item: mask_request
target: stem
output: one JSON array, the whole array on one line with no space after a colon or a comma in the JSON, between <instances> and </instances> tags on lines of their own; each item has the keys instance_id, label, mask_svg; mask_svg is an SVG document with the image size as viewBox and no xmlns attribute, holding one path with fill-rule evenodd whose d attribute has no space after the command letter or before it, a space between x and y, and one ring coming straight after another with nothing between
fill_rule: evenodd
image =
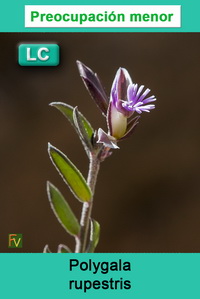
<instances>
[{"instance_id":1,"label":"stem","mask_svg":"<svg viewBox=\"0 0 200 299\"><path fill-rule=\"evenodd\" d=\"M97 177L99 170L100 166L100 162L99 158L95 155L91 153L90 158L89 170L88 174L87 183L89 186L92 192L92 197L90 201L88 202L84 202L82 209L82 211L80 223L81 228L80 231L80 236L79 240L76 244L75 252L77 253L81 253L85 252L86 248L87 241L89 228L89 224L91 216L92 209L93 203L93 199L95 188Z\"/></svg>"}]
</instances>

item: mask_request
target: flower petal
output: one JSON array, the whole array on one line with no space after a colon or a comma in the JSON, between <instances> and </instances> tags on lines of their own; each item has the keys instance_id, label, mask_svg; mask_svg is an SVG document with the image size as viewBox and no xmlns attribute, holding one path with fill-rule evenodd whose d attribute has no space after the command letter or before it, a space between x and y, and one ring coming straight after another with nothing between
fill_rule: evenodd
<instances>
[{"instance_id":1,"label":"flower petal","mask_svg":"<svg viewBox=\"0 0 200 299\"><path fill-rule=\"evenodd\" d=\"M127 130L125 134L122 138L119 139L119 141L123 140L131 136L133 133L136 127L139 122L139 120L140 116L138 116L134 117L131 121L130 120L127 126Z\"/></svg>"},{"instance_id":2,"label":"flower petal","mask_svg":"<svg viewBox=\"0 0 200 299\"><path fill-rule=\"evenodd\" d=\"M123 112L119 112L117 108L115 106L111 101L108 109L107 120L109 130L109 134L117 139L119 139L125 134L127 126L127 117ZM125 110L126 114L128 112L123 108ZM132 115L132 110L131 113Z\"/></svg>"},{"instance_id":3,"label":"flower petal","mask_svg":"<svg viewBox=\"0 0 200 299\"><path fill-rule=\"evenodd\" d=\"M144 85L141 85L138 89L136 96L136 101L141 101L139 98L139 97L141 93L144 88Z\"/></svg>"},{"instance_id":4,"label":"flower petal","mask_svg":"<svg viewBox=\"0 0 200 299\"><path fill-rule=\"evenodd\" d=\"M125 68L119 68L117 72L114 80L112 85L111 92L111 96L110 100L115 102L114 103L115 105L118 100L127 100L127 89L130 84L132 84L132 80L128 72Z\"/></svg>"},{"instance_id":5,"label":"flower petal","mask_svg":"<svg viewBox=\"0 0 200 299\"><path fill-rule=\"evenodd\" d=\"M106 147L115 149L119 149L119 147L117 146L115 138L114 138L106 133L100 128L98 130L98 139L97 143L101 143Z\"/></svg>"},{"instance_id":6,"label":"flower petal","mask_svg":"<svg viewBox=\"0 0 200 299\"><path fill-rule=\"evenodd\" d=\"M154 95L153 95L149 97L144 100L143 99L143 104L146 104L150 102L156 101L156 99Z\"/></svg>"},{"instance_id":7,"label":"flower petal","mask_svg":"<svg viewBox=\"0 0 200 299\"><path fill-rule=\"evenodd\" d=\"M148 110L151 110L155 108L155 105L154 104L150 104L150 105L141 106L137 107L135 107L135 111L140 114L143 112L151 112Z\"/></svg>"},{"instance_id":8,"label":"flower petal","mask_svg":"<svg viewBox=\"0 0 200 299\"><path fill-rule=\"evenodd\" d=\"M140 97L138 100L140 101L144 101L143 100L151 90L150 90L148 87Z\"/></svg>"},{"instance_id":9,"label":"flower petal","mask_svg":"<svg viewBox=\"0 0 200 299\"><path fill-rule=\"evenodd\" d=\"M106 116L108 105L108 103L109 101L104 89L97 75L89 68L79 61L77 61L77 65L79 70L80 75L88 91L95 102L96 104L105 116Z\"/></svg>"}]
</instances>

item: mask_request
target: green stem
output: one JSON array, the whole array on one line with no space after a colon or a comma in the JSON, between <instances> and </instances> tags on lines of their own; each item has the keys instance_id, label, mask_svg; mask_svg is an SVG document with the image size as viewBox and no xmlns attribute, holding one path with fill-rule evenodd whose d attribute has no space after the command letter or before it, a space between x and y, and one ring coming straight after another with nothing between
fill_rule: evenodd
<instances>
[{"instance_id":1,"label":"green stem","mask_svg":"<svg viewBox=\"0 0 200 299\"><path fill-rule=\"evenodd\" d=\"M86 249L87 242L89 229L89 226L91 215L93 203L93 199L95 188L97 177L99 170L100 166L100 162L99 158L95 155L91 154L90 159L89 170L88 174L87 183L89 186L91 190L93 195L90 201L83 204L82 212L81 216L80 225L81 226L80 233L79 242L76 242L76 247L75 252L78 253L84 253Z\"/></svg>"}]
</instances>

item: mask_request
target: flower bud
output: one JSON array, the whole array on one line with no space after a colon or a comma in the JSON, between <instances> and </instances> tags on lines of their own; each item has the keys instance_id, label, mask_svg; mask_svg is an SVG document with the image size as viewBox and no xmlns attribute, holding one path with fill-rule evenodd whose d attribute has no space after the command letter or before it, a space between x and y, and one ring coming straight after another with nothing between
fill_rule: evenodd
<instances>
[{"instance_id":1,"label":"flower bud","mask_svg":"<svg viewBox=\"0 0 200 299\"><path fill-rule=\"evenodd\" d=\"M126 132L127 126L127 118L123 113L119 112L113 104L111 104L109 110L110 108L109 119L109 127L111 136L115 137L117 139L121 139L119 138L123 137Z\"/></svg>"}]
</instances>

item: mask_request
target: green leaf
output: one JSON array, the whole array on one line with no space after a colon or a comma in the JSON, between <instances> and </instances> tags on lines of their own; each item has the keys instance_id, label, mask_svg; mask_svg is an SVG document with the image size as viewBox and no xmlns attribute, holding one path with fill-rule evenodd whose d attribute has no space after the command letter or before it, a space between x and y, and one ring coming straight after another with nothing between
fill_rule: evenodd
<instances>
[{"instance_id":1,"label":"green leaf","mask_svg":"<svg viewBox=\"0 0 200 299\"><path fill-rule=\"evenodd\" d=\"M75 107L73 110L73 115L74 125L75 125L80 137L83 144L86 150L87 153L89 148L89 151L92 151L93 147L91 143L91 138L88 137L88 134L83 122L83 121L78 110L78 107Z\"/></svg>"},{"instance_id":2,"label":"green leaf","mask_svg":"<svg viewBox=\"0 0 200 299\"><path fill-rule=\"evenodd\" d=\"M77 129L74 123L73 117L73 113L74 107L71 106L65 103L59 102L53 102L49 104L51 105L50 106L56 107L70 122L75 128L77 132ZM78 112L81 119L83 123L84 128L89 140L91 140L91 139L93 135L94 131L91 125L85 117L79 112Z\"/></svg>"},{"instance_id":3,"label":"green leaf","mask_svg":"<svg viewBox=\"0 0 200 299\"><path fill-rule=\"evenodd\" d=\"M67 156L49 143L48 146L48 151L51 159L54 165L63 179L68 185L70 189L77 199L81 201L81 202L85 202L90 201L91 197L92 199L92 194L91 190L83 176L73 163L69 160Z\"/></svg>"},{"instance_id":4,"label":"green leaf","mask_svg":"<svg viewBox=\"0 0 200 299\"><path fill-rule=\"evenodd\" d=\"M100 224L96 221L93 219L91 221L90 236L90 240L89 245L87 251L89 253L95 252L94 251L95 249L98 244L99 240L100 232Z\"/></svg>"},{"instance_id":5,"label":"green leaf","mask_svg":"<svg viewBox=\"0 0 200 299\"><path fill-rule=\"evenodd\" d=\"M44 250L43 248L43 253L52 253L50 250L48 245L45 245Z\"/></svg>"},{"instance_id":6,"label":"green leaf","mask_svg":"<svg viewBox=\"0 0 200 299\"><path fill-rule=\"evenodd\" d=\"M47 182L47 190L48 196L51 206L52 209L61 225L64 227L69 234L76 236L79 234L80 228L78 221L68 204L61 193L60 192L54 185L49 182Z\"/></svg>"},{"instance_id":7,"label":"green leaf","mask_svg":"<svg viewBox=\"0 0 200 299\"><path fill-rule=\"evenodd\" d=\"M66 245L62 244L61 243L58 247L58 253L71 253L71 251Z\"/></svg>"}]
</instances>

